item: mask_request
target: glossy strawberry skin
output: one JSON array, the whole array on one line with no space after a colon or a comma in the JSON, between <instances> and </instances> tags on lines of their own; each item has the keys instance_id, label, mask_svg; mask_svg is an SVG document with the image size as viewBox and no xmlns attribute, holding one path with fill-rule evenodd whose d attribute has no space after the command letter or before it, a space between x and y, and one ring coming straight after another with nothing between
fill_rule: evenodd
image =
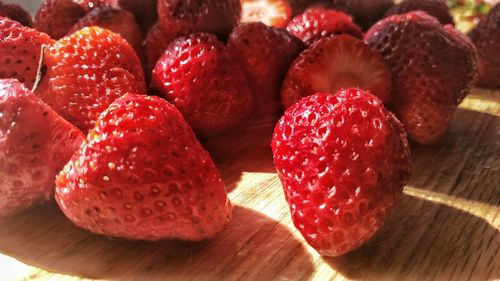
<instances>
[{"instance_id":1,"label":"glossy strawberry skin","mask_svg":"<svg viewBox=\"0 0 500 281\"><path fill-rule=\"evenodd\" d=\"M143 43L144 57L144 67L145 73L150 81L151 74L157 62L160 58L171 42L176 38L175 34L164 31L161 27L160 23L156 23L149 31Z\"/></svg>"},{"instance_id":2,"label":"glossy strawberry skin","mask_svg":"<svg viewBox=\"0 0 500 281\"><path fill-rule=\"evenodd\" d=\"M146 94L146 89L144 77L140 61L132 47L119 35L105 29L97 27L91 27L82 29L58 41L50 48L45 51L44 61L47 71L35 94L62 116L86 133L93 127L98 116L103 111L117 98L127 93Z\"/></svg>"},{"instance_id":3,"label":"glossy strawberry skin","mask_svg":"<svg viewBox=\"0 0 500 281\"><path fill-rule=\"evenodd\" d=\"M204 33L198 33L176 39L169 46L158 62L153 72L151 87L154 92L172 102L182 113L197 134L205 137L217 135L243 122L249 115L254 105L254 99L245 73L234 53L213 35Z\"/></svg>"},{"instance_id":4,"label":"glossy strawberry skin","mask_svg":"<svg viewBox=\"0 0 500 281\"><path fill-rule=\"evenodd\" d=\"M447 5L445 0L406 0L396 5L395 5L386 12L385 17L392 15L401 14L407 13L413 11L423 11L439 20L443 24L454 24L454 20Z\"/></svg>"},{"instance_id":5,"label":"glossy strawberry skin","mask_svg":"<svg viewBox=\"0 0 500 281\"><path fill-rule=\"evenodd\" d=\"M16 4L5 4L0 1L0 16L9 18L20 23L25 26L30 27L34 26L33 25L33 21L31 15L25 10L20 6Z\"/></svg>"},{"instance_id":6,"label":"glossy strawberry skin","mask_svg":"<svg viewBox=\"0 0 500 281\"><path fill-rule=\"evenodd\" d=\"M44 0L35 16L34 28L42 32L49 34L53 39L57 40L67 35L70 30L79 19L85 15L85 10L79 5L70 0Z\"/></svg>"},{"instance_id":7,"label":"glossy strawberry skin","mask_svg":"<svg viewBox=\"0 0 500 281\"><path fill-rule=\"evenodd\" d=\"M401 124L392 113L385 109L380 99L366 92L351 87L334 95L319 93L305 98L288 109L275 128L272 144L275 165L284 189L286 199L290 207L293 223L302 234L308 243L323 255L338 256L353 250L365 243L380 229L401 195L404 186L410 177L411 169L410 153L405 132Z\"/></svg>"},{"instance_id":8,"label":"glossy strawberry skin","mask_svg":"<svg viewBox=\"0 0 500 281\"><path fill-rule=\"evenodd\" d=\"M353 22L351 17L345 13L321 6L317 6L308 9L302 14L298 15L291 20L287 27L289 32L309 45L324 37L332 36L340 34L348 34L359 39L363 38L363 34L360 28Z\"/></svg>"},{"instance_id":9,"label":"glossy strawberry skin","mask_svg":"<svg viewBox=\"0 0 500 281\"><path fill-rule=\"evenodd\" d=\"M379 52L391 70L393 78L393 88L392 95L394 111L405 126L409 136L413 141L423 145L429 145L437 143L446 133L450 118L460 102L467 95L476 76L476 54L475 49L470 40L451 26L442 26L435 18L418 11L400 15L391 16L377 23L367 32L365 39L368 44Z\"/></svg>"},{"instance_id":10,"label":"glossy strawberry skin","mask_svg":"<svg viewBox=\"0 0 500 281\"><path fill-rule=\"evenodd\" d=\"M229 222L231 215L231 205L227 197L224 185L215 166L208 153L201 145L179 111L172 105L158 97L128 94L114 101L100 117L95 127L88 136L86 141L56 179L56 200L64 213L77 225L94 233L137 240L177 239L198 241L214 237Z\"/></svg>"},{"instance_id":11,"label":"glossy strawberry skin","mask_svg":"<svg viewBox=\"0 0 500 281\"><path fill-rule=\"evenodd\" d=\"M55 42L46 34L41 33L34 29L22 25L18 22L4 17L0 17L0 51L1 55L0 66L0 78L14 78L25 84L29 88L33 87L35 81L39 63L42 45L49 46Z\"/></svg>"},{"instance_id":12,"label":"glossy strawberry skin","mask_svg":"<svg viewBox=\"0 0 500 281\"><path fill-rule=\"evenodd\" d=\"M468 34L478 51L478 79L477 86L500 89L500 59L500 47L500 4L495 5L487 15L481 19L477 26Z\"/></svg>"},{"instance_id":13,"label":"glossy strawberry skin","mask_svg":"<svg viewBox=\"0 0 500 281\"><path fill-rule=\"evenodd\" d=\"M54 182L56 175L83 141L84 137L80 131L54 112L50 107L45 104L15 79L0 79L0 86L0 144L0 217L10 215L29 208L34 205L48 200L54 192Z\"/></svg>"},{"instance_id":14,"label":"glossy strawberry skin","mask_svg":"<svg viewBox=\"0 0 500 281\"><path fill-rule=\"evenodd\" d=\"M158 14L163 30L170 31L178 35L187 35L192 33L201 32L211 33L216 35L220 38L226 38L232 29L239 23L241 15L241 5L240 0L194 0L190 1L170 0L158 0Z\"/></svg>"}]
</instances>

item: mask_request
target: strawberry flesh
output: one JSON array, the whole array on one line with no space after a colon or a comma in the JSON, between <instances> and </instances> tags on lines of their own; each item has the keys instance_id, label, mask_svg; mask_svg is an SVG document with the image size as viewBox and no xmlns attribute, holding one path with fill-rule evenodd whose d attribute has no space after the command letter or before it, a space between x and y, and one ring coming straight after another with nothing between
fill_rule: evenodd
<instances>
[{"instance_id":1,"label":"strawberry flesh","mask_svg":"<svg viewBox=\"0 0 500 281\"><path fill-rule=\"evenodd\" d=\"M277 27L282 28L286 27L291 18L292 11L290 6L287 0L242 0L242 18L241 22L245 23L248 22L261 22L269 26Z\"/></svg>"}]
</instances>

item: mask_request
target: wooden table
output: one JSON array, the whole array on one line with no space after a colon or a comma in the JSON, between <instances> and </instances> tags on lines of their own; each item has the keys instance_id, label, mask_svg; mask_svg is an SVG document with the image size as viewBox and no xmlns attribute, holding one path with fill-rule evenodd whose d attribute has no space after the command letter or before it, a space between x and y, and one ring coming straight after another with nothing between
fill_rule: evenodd
<instances>
[{"instance_id":1,"label":"wooden table","mask_svg":"<svg viewBox=\"0 0 500 281\"><path fill-rule=\"evenodd\" d=\"M58 209L55 203L49 203L20 215L0 220L0 280L20 280L33 278L55 280L105 279L116 280L342 280L346 279L367 280L489 280L500 279L500 92L476 89L463 103L454 117L448 136L441 144L431 147L412 146L414 162L413 177L405 189L405 195L384 228L371 242L354 252L339 258L323 258L307 245L292 224L279 180L275 173L269 146L272 123L228 134L206 142L206 146L212 152L230 191L230 198L234 204L234 217L229 227L214 240L200 243L189 243L172 241L150 242L133 242L93 235L72 225Z\"/></svg>"}]
</instances>

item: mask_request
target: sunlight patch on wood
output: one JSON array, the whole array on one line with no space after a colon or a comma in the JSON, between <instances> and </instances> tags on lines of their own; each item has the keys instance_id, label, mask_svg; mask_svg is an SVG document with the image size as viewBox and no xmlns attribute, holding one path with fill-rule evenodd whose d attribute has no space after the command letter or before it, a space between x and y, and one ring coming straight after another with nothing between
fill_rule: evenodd
<instances>
[{"instance_id":1,"label":"sunlight patch on wood","mask_svg":"<svg viewBox=\"0 0 500 281\"><path fill-rule=\"evenodd\" d=\"M500 95L492 90L478 89L474 89L472 94L468 95L464 100L459 106L459 108L477 112L486 113L496 116L500 116Z\"/></svg>"}]
</instances>

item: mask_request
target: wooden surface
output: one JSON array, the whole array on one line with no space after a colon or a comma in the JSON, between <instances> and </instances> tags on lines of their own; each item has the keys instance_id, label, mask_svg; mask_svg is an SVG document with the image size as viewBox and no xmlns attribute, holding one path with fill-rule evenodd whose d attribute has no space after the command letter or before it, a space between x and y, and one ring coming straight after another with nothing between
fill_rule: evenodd
<instances>
[{"instance_id":1,"label":"wooden surface","mask_svg":"<svg viewBox=\"0 0 500 281\"><path fill-rule=\"evenodd\" d=\"M234 217L229 227L214 240L200 243L189 243L172 241L150 242L134 242L108 238L91 234L72 225L52 202L20 215L0 220L0 280L46 279L53 280L77 280L81 278L115 280L413 280L500 280L500 157L500 93L476 89L466 100L454 117L448 137L439 145L432 147L412 147L414 162L414 175L405 190L405 195L382 231L369 243L358 250L341 258L323 258L307 245L292 224L278 178L275 174L269 144L272 126L257 126L242 132L234 132L205 143L216 160L230 191L230 198L234 205Z\"/></svg>"}]
</instances>

